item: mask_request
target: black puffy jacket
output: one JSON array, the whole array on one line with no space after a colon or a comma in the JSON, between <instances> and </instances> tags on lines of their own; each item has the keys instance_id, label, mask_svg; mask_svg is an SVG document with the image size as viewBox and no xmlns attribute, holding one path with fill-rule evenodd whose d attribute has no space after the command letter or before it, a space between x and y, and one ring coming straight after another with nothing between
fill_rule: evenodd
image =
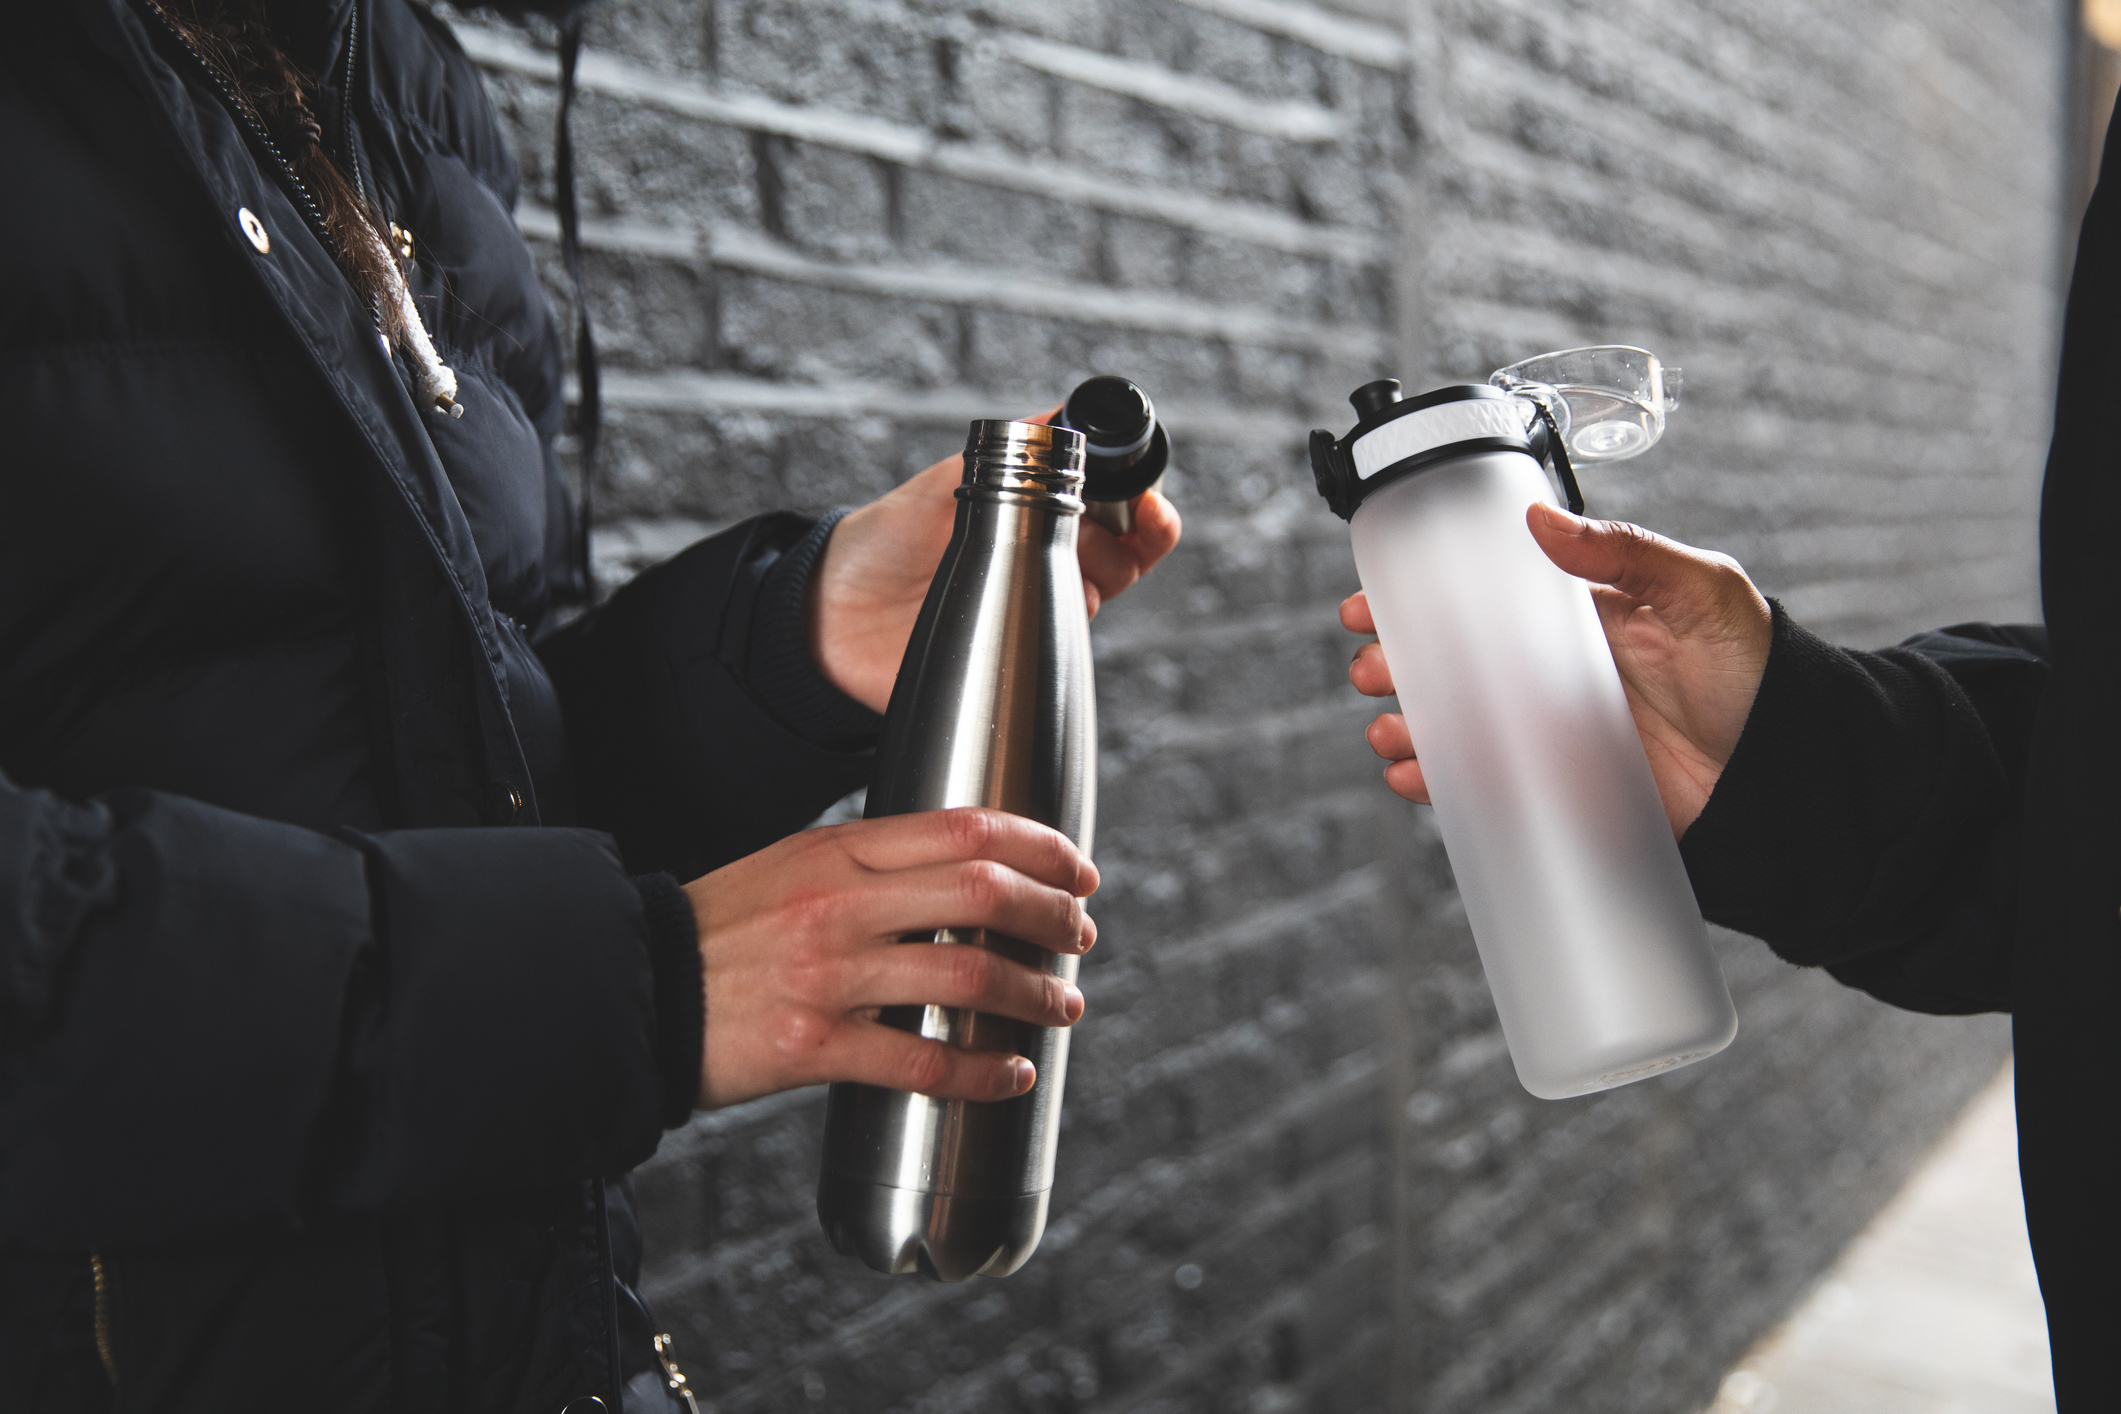
<instances>
[{"instance_id":1,"label":"black puffy jacket","mask_svg":"<svg viewBox=\"0 0 2121 1414\"><path fill-rule=\"evenodd\" d=\"M699 1074L699 974L689 911L674 883L795 829L866 776L866 752L818 746L787 724L824 696L789 613L825 528L787 515L738 526L658 568L560 634L545 633L571 556L570 504L553 450L563 406L554 320L511 216L517 177L476 74L441 23L405 0L289 0L328 74L354 74L347 93L328 83L320 118L390 218L416 233L416 296L468 409L458 422L414 405L409 373L302 218L275 168L143 0L58 0L12 9L0 65L0 642L0 1410L558 1410L593 1395L617 1410L623 1383L647 1364L645 1323L624 1282L638 1258L622 1177L690 1107Z\"/></svg>"}]
</instances>

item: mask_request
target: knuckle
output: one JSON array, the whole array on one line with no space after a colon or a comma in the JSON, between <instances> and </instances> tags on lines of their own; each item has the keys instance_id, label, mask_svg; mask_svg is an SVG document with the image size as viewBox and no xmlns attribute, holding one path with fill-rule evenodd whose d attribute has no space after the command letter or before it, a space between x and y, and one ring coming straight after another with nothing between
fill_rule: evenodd
<instances>
[{"instance_id":1,"label":"knuckle","mask_svg":"<svg viewBox=\"0 0 2121 1414\"><path fill-rule=\"evenodd\" d=\"M832 932L843 918L846 900L836 891L818 886L799 886L785 895L781 905L784 926L792 937L811 938Z\"/></svg>"},{"instance_id":2,"label":"knuckle","mask_svg":"<svg viewBox=\"0 0 2121 1414\"><path fill-rule=\"evenodd\" d=\"M1049 858L1048 862L1052 872L1052 877L1073 880L1077 874L1082 855L1068 839L1057 831L1049 831L1046 837Z\"/></svg>"},{"instance_id":3,"label":"knuckle","mask_svg":"<svg viewBox=\"0 0 2121 1414\"><path fill-rule=\"evenodd\" d=\"M976 856L986 853L998 828L995 813L983 807L952 810L945 815L951 845L963 856Z\"/></svg>"},{"instance_id":4,"label":"knuckle","mask_svg":"<svg viewBox=\"0 0 2121 1414\"><path fill-rule=\"evenodd\" d=\"M941 1043L930 1041L920 1045L909 1054L904 1063L901 1076L904 1087L916 1093L932 1093L941 1089L949 1082L953 1069L953 1058Z\"/></svg>"},{"instance_id":5,"label":"knuckle","mask_svg":"<svg viewBox=\"0 0 2121 1414\"><path fill-rule=\"evenodd\" d=\"M784 995L806 1004L818 1004L828 1001L836 991L839 978L838 969L815 957L789 957L779 967L779 987Z\"/></svg>"},{"instance_id":6,"label":"knuckle","mask_svg":"<svg viewBox=\"0 0 2121 1414\"><path fill-rule=\"evenodd\" d=\"M1003 866L988 859L970 861L962 869L960 885L967 906L977 910L983 916L990 913L1003 902L1009 891L1009 871Z\"/></svg>"},{"instance_id":7,"label":"knuckle","mask_svg":"<svg viewBox=\"0 0 2121 1414\"><path fill-rule=\"evenodd\" d=\"M785 1057L799 1059L813 1056L823 1048L833 1028L825 1018L807 1009L795 1008L782 1013L771 1022L770 1037L774 1049Z\"/></svg>"},{"instance_id":8,"label":"knuckle","mask_svg":"<svg viewBox=\"0 0 2121 1414\"><path fill-rule=\"evenodd\" d=\"M985 949L974 945L960 945L951 949L946 964L948 982L955 988L958 995L976 998L987 998L1000 989L1000 959Z\"/></svg>"}]
</instances>

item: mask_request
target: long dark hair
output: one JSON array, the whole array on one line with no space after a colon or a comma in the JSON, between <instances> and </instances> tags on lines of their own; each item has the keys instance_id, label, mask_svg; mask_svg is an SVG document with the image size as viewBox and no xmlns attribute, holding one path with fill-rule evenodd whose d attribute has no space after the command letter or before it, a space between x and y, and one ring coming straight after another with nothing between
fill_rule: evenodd
<instances>
[{"instance_id":1,"label":"long dark hair","mask_svg":"<svg viewBox=\"0 0 2121 1414\"><path fill-rule=\"evenodd\" d=\"M249 105L318 204L333 257L359 295L375 311L383 334L395 346L406 331L391 264L399 257L383 234L388 224L333 157L309 100L320 85L288 55L273 31L264 0L160 0L164 14Z\"/></svg>"}]
</instances>

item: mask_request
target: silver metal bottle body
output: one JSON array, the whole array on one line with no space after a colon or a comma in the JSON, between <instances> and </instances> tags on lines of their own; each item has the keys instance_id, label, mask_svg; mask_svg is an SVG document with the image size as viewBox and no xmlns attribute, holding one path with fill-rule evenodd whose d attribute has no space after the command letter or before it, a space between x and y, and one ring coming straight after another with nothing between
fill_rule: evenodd
<instances>
[{"instance_id":1,"label":"silver metal bottle body","mask_svg":"<svg viewBox=\"0 0 2121 1414\"><path fill-rule=\"evenodd\" d=\"M988 806L1049 824L1089 851L1095 812L1095 706L1086 608L1076 556L1083 441L1078 433L1023 423L977 422L972 425L953 535L924 604L891 698L866 813L869 818L962 806ZM818 1209L833 1245L885 1273L923 1271L945 1281L1013 1272L1028 1259L1043 1233L1053 1172L1070 1033L953 1007L888 1007L881 1021L968 1048L1013 1051L1034 1062L1037 1080L1028 1094L1001 1102L946 1101L849 1082L831 1087ZM1072 982L1079 962L985 930L944 928L907 944L985 946Z\"/></svg>"}]
</instances>

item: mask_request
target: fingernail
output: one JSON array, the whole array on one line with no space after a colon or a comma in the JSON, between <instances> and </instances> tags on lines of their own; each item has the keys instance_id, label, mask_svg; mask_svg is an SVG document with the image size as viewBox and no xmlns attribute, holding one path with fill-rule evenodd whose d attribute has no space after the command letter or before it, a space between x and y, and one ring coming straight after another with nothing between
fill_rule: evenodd
<instances>
[{"instance_id":1,"label":"fingernail","mask_svg":"<svg viewBox=\"0 0 2121 1414\"><path fill-rule=\"evenodd\" d=\"M1084 996L1080 989L1073 984L1064 984L1064 1000L1063 1011L1071 1024L1080 1018L1084 1011L1086 1005Z\"/></svg>"},{"instance_id":2,"label":"fingernail","mask_svg":"<svg viewBox=\"0 0 2121 1414\"><path fill-rule=\"evenodd\" d=\"M1027 1060L1019 1057L1012 1059L1010 1066L1011 1081L1013 1088L1010 1093L1016 1095L1021 1095L1031 1088L1035 1080L1035 1067Z\"/></svg>"},{"instance_id":3,"label":"fingernail","mask_svg":"<svg viewBox=\"0 0 2121 1414\"><path fill-rule=\"evenodd\" d=\"M1563 508L1543 504L1541 509L1551 525L1569 534L1582 534L1588 526L1588 521Z\"/></svg>"}]
</instances>

